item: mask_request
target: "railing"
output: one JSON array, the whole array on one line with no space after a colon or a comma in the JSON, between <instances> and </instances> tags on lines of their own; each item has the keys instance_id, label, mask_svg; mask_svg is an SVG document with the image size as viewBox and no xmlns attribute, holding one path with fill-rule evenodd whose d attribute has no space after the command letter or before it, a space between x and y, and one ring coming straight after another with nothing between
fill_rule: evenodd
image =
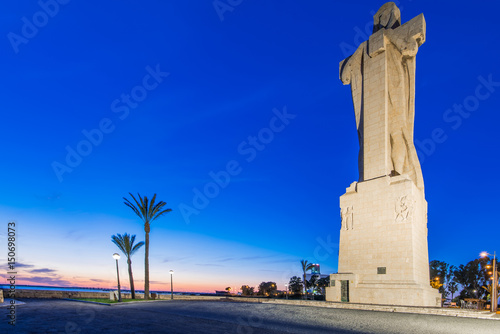
<instances>
[{"instance_id":1,"label":"railing","mask_svg":"<svg viewBox=\"0 0 500 334\"><path fill-rule=\"evenodd\" d=\"M478 310L479 303L471 301L460 300L460 307L463 309L469 309Z\"/></svg>"}]
</instances>

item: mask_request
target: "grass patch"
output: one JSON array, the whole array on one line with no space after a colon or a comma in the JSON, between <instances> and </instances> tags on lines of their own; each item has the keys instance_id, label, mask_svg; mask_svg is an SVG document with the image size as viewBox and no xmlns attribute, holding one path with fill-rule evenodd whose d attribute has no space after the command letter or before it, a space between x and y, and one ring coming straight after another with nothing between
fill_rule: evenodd
<instances>
[{"instance_id":1,"label":"grass patch","mask_svg":"<svg viewBox=\"0 0 500 334\"><path fill-rule=\"evenodd\" d=\"M71 298L75 300L76 300L92 302L96 302L110 304L118 303L120 302L112 300L105 298ZM122 302L143 301L145 300L141 299L122 299Z\"/></svg>"}]
</instances>

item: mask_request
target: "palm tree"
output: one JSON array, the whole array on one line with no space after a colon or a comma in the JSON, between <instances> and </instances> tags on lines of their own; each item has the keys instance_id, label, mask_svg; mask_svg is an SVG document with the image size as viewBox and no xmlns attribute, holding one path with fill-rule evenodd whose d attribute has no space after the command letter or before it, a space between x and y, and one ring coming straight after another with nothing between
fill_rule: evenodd
<instances>
[{"instance_id":1,"label":"palm tree","mask_svg":"<svg viewBox=\"0 0 500 334\"><path fill-rule=\"evenodd\" d=\"M307 298L307 287L306 272L314 267L314 264L310 263L309 264L307 260L301 260L301 262L303 273L303 278L305 295L304 295L306 300Z\"/></svg>"},{"instance_id":2,"label":"palm tree","mask_svg":"<svg viewBox=\"0 0 500 334\"><path fill-rule=\"evenodd\" d=\"M451 282L447 284L449 285L447 287L449 291L451 294L451 299L453 302L454 295L458 290L458 284L456 282L452 281Z\"/></svg>"},{"instance_id":3,"label":"palm tree","mask_svg":"<svg viewBox=\"0 0 500 334\"><path fill-rule=\"evenodd\" d=\"M142 197L139 193L138 195L140 202L130 193L129 193L135 203L135 205L131 201L124 197L123 199L125 200L124 204L131 208L144 222L145 240L145 286L144 299L149 299L149 241L150 223L165 214L172 211L170 208L164 210L163 208L166 204L166 202L160 201L155 204L156 194L154 194L150 202L146 196Z\"/></svg>"},{"instance_id":4,"label":"palm tree","mask_svg":"<svg viewBox=\"0 0 500 334\"><path fill-rule=\"evenodd\" d=\"M122 252L127 257L128 269L132 299L135 299L135 293L133 277L132 270L131 261L131 257L138 249L144 245L144 242L142 241L134 245L136 235L131 236L126 233L123 235L119 234L111 236L113 244L114 242Z\"/></svg>"}]
</instances>

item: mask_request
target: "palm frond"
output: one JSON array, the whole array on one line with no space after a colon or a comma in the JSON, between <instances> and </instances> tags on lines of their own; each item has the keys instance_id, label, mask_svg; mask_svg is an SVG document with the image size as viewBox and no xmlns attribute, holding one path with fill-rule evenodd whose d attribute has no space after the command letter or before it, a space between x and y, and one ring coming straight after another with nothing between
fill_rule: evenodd
<instances>
[{"instance_id":1,"label":"palm frond","mask_svg":"<svg viewBox=\"0 0 500 334\"><path fill-rule=\"evenodd\" d=\"M156 193L155 193L152 198L151 200L150 207L146 209L148 209L148 216L151 217L153 216L153 212L155 208L155 205L154 205L156 197ZM162 201L158 202L161 203L161 202Z\"/></svg>"},{"instance_id":2,"label":"palm frond","mask_svg":"<svg viewBox=\"0 0 500 334\"><path fill-rule=\"evenodd\" d=\"M172 211L172 209L162 209L168 204L162 200L155 204L157 194L155 193L150 201L147 196L142 196L138 193L137 195L138 199L131 193L129 193L135 204L131 201L124 197L125 202L124 203L129 207L146 223L150 223L160 217L167 213Z\"/></svg>"},{"instance_id":3,"label":"palm frond","mask_svg":"<svg viewBox=\"0 0 500 334\"><path fill-rule=\"evenodd\" d=\"M132 255L141 247L145 244L144 241L142 241L140 242L135 245L134 246L131 250L130 255Z\"/></svg>"},{"instance_id":4,"label":"palm frond","mask_svg":"<svg viewBox=\"0 0 500 334\"><path fill-rule=\"evenodd\" d=\"M166 209L160 212L155 213L155 214L152 218L151 220L153 221L167 213L172 211L173 210L169 208L167 209ZM166 204L165 202L164 204Z\"/></svg>"},{"instance_id":5,"label":"palm frond","mask_svg":"<svg viewBox=\"0 0 500 334\"><path fill-rule=\"evenodd\" d=\"M134 245L136 235L132 235L125 233L123 235L119 234L111 236L112 240L112 241L122 252L127 258L128 259L142 246L144 245L144 242L142 241Z\"/></svg>"},{"instance_id":6,"label":"palm frond","mask_svg":"<svg viewBox=\"0 0 500 334\"><path fill-rule=\"evenodd\" d=\"M312 263L308 263L308 261L306 260L301 260L302 269L304 273L314 268L314 264Z\"/></svg>"},{"instance_id":7,"label":"palm frond","mask_svg":"<svg viewBox=\"0 0 500 334\"><path fill-rule=\"evenodd\" d=\"M139 208L140 208L142 213L145 218L147 217L147 209L148 203L147 196L144 196L144 200L138 192L138 196L141 203L141 205L138 204Z\"/></svg>"},{"instance_id":8,"label":"palm frond","mask_svg":"<svg viewBox=\"0 0 500 334\"><path fill-rule=\"evenodd\" d=\"M117 234L112 236L112 241L124 254L126 253L126 249L123 241L123 237L121 234Z\"/></svg>"},{"instance_id":9,"label":"palm frond","mask_svg":"<svg viewBox=\"0 0 500 334\"><path fill-rule=\"evenodd\" d=\"M127 199L124 196L125 201L124 204L131 208L136 214L137 215L142 219L143 218L140 211Z\"/></svg>"}]
</instances>

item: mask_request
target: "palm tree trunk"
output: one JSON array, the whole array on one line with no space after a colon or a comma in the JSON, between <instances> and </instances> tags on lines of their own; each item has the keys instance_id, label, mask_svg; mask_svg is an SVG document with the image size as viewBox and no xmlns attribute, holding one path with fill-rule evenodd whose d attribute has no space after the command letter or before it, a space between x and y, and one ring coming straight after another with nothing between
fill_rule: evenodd
<instances>
[{"instance_id":1,"label":"palm tree trunk","mask_svg":"<svg viewBox=\"0 0 500 334\"><path fill-rule=\"evenodd\" d=\"M145 278L144 299L147 300L149 299L149 224L145 226L146 233L145 238Z\"/></svg>"},{"instance_id":2,"label":"palm tree trunk","mask_svg":"<svg viewBox=\"0 0 500 334\"><path fill-rule=\"evenodd\" d=\"M135 293L133 277L131 264L131 260L129 257L127 261L128 263L129 281L130 281L131 297L133 299L135 299Z\"/></svg>"},{"instance_id":3,"label":"palm tree trunk","mask_svg":"<svg viewBox=\"0 0 500 334\"><path fill-rule=\"evenodd\" d=\"M307 299L307 290L306 277L306 273L305 270L303 275L304 283L304 299L308 300Z\"/></svg>"}]
</instances>

